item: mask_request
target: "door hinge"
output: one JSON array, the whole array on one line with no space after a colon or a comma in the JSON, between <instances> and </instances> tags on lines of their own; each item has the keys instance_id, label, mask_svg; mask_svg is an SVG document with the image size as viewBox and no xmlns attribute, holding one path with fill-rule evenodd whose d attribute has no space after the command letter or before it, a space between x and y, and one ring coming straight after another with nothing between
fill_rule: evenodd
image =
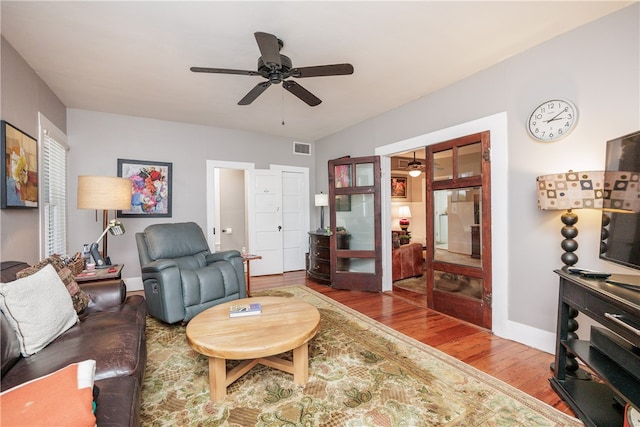
<instances>
[{"instance_id":1,"label":"door hinge","mask_svg":"<svg viewBox=\"0 0 640 427\"><path fill-rule=\"evenodd\" d=\"M482 157L485 161L490 162L491 160L491 150L489 146L482 154Z\"/></svg>"},{"instance_id":2,"label":"door hinge","mask_svg":"<svg viewBox=\"0 0 640 427\"><path fill-rule=\"evenodd\" d=\"M216 233L216 229L217 228L213 227L213 235L217 234Z\"/></svg>"},{"instance_id":3,"label":"door hinge","mask_svg":"<svg viewBox=\"0 0 640 427\"><path fill-rule=\"evenodd\" d=\"M492 308L492 293L488 293L484 298L485 303L486 303L489 308Z\"/></svg>"}]
</instances>

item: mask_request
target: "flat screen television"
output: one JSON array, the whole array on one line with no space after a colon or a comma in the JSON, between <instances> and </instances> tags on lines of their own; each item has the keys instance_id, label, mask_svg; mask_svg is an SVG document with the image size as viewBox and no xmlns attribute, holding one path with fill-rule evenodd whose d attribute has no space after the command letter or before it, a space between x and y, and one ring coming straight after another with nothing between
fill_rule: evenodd
<instances>
[{"instance_id":1,"label":"flat screen television","mask_svg":"<svg viewBox=\"0 0 640 427\"><path fill-rule=\"evenodd\" d=\"M640 270L640 131L607 141L606 146L606 160L604 177L603 230L600 258L624 266ZM640 286L640 273L636 275L612 275L609 281Z\"/></svg>"}]
</instances>

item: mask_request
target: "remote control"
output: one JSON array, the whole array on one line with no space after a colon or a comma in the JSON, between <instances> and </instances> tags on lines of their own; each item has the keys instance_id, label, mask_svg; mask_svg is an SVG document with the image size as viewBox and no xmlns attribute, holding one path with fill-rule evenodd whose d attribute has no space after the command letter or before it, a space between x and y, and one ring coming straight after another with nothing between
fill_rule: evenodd
<instances>
[{"instance_id":1,"label":"remote control","mask_svg":"<svg viewBox=\"0 0 640 427\"><path fill-rule=\"evenodd\" d=\"M584 271L580 272L581 277L590 278L605 278L605 279L611 276L611 273L592 271Z\"/></svg>"},{"instance_id":2,"label":"remote control","mask_svg":"<svg viewBox=\"0 0 640 427\"><path fill-rule=\"evenodd\" d=\"M611 276L611 273L597 271L591 270L575 267L570 267L566 270L574 274L578 274L586 278L607 278Z\"/></svg>"}]
</instances>

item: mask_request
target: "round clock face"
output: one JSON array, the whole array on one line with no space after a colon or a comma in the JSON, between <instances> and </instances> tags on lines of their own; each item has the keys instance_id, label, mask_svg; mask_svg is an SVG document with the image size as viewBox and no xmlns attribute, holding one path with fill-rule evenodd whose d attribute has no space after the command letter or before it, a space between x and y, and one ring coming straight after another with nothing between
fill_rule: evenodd
<instances>
[{"instance_id":1,"label":"round clock face","mask_svg":"<svg viewBox=\"0 0 640 427\"><path fill-rule=\"evenodd\" d=\"M553 99L545 102L536 107L531 114L528 121L528 132L534 139L545 142L551 142L559 140L569 134L573 129L577 122L577 110L574 104L567 100L559 99Z\"/></svg>"}]
</instances>

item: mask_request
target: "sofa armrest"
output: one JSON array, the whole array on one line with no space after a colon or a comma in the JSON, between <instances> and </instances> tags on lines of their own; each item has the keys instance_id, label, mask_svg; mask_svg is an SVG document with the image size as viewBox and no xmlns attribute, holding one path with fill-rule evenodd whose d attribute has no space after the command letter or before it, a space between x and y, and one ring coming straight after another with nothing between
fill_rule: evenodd
<instances>
[{"instance_id":1,"label":"sofa armrest","mask_svg":"<svg viewBox=\"0 0 640 427\"><path fill-rule=\"evenodd\" d=\"M90 308L94 307L99 309L113 307L123 304L126 297L126 287L124 283L121 279L116 279L112 280L105 280L93 282L83 282L79 283L80 288L90 296L91 301L89 305Z\"/></svg>"},{"instance_id":2,"label":"sofa armrest","mask_svg":"<svg viewBox=\"0 0 640 427\"><path fill-rule=\"evenodd\" d=\"M206 258L207 265L219 261L230 261L234 258L241 257L241 253L236 250L226 250L228 251L223 251L212 253L207 255Z\"/></svg>"}]
</instances>

